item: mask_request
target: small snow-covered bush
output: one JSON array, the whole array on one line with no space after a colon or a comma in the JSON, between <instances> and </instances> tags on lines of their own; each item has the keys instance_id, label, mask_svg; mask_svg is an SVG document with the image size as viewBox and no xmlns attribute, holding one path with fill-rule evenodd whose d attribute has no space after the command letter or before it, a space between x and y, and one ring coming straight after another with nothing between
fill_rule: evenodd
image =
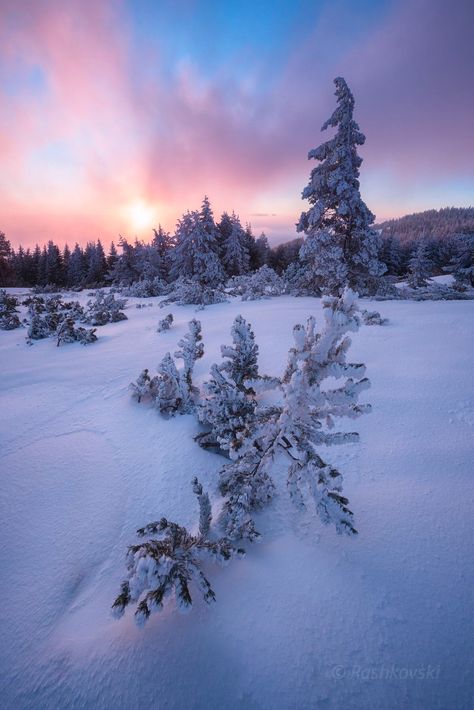
<instances>
[{"instance_id":1,"label":"small snow-covered bush","mask_svg":"<svg viewBox=\"0 0 474 710\"><path fill-rule=\"evenodd\" d=\"M127 579L122 583L120 592L112 606L114 615L120 619L129 604L136 603L135 620L140 627L146 622L152 612L162 609L164 600L173 595L177 609L184 613L191 608L193 602L191 591L193 586L200 591L205 602L209 603L216 600L215 594L202 568L202 563L209 560L225 566L233 557L244 555L244 550L237 548L225 537L211 539L212 510L208 494L204 493L196 477L193 481L193 491L198 499L200 515L198 532L193 533L176 523L169 521L165 518L147 525L137 531L138 536L147 540L129 547L127 555Z\"/></svg>"},{"instance_id":2,"label":"small snow-covered bush","mask_svg":"<svg viewBox=\"0 0 474 710\"><path fill-rule=\"evenodd\" d=\"M157 409L163 414L171 416L193 412L199 392L193 383L192 377L195 361L204 355L204 347L202 342L201 323L193 318L188 324L188 331L178 344L179 349L175 353L175 358L183 360L183 366L178 370L175 361L170 353L166 354L158 366L158 374L152 378L147 369L143 371L135 383L130 384L133 396L140 401L144 396L149 395Z\"/></svg>"},{"instance_id":3,"label":"small snow-covered bush","mask_svg":"<svg viewBox=\"0 0 474 710\"><path fill-rule=\"evenodd\" d=\"M385 325L388 323L388 319L381 316L381 315L378 311L374 311L362 310L361 313L362 320L365 325Z\"/></svg>"},{"instance_id":4,"label":"small snow-covered bush","mask_svg":"<svg viewBox=\"0 0 474 710\"><path fill-rule=\"evenodd\" d=\"M64 343L79 342L84 345L97 341L97 336L95 335L96 329L86 329L82 327L76 327L73 318L66 317L59 324L56 332L57 338L57 346L58 346Z\"/></svg>"},{"instance_id":5,"label":"small snow-covered bush","mask_svg":"<svg viewBox=\"0 0 474 710\"><path fill-rule=\"evenodd\" d=\"M128 318L122 311L126 303L126 299L116 299L114 293L104 294L102 291L98 291L93 299L87 302L87 310L85 316L85 321L93 325L98 326L104 325L108 323L122 321Z\"/></svg>"},{"instance_id":6,"label":"small snow-covered bush","mask_svg":"<svg viewBox=\"0 0 474 710\"><path fill-rule=\"evenodd\" d=\"M168 293L170 289L170 285L162 279L157 276L152 279L144 279L135 282L128 286L124 286L119 289L121 294L127 297L149 298L164 295Z\"/></svg>"},{"instance_id":7,"label":"small snow-covered bush","mask_svg":"<svg viewBox=\"0 0 474 710\"><path fill-rule=\"evenodd\" d=\"M281 295L285 289L285 284L283 278L267 265L263 265L259 270L251 274L236 276L229 280L227 287L229 294L235 296L240 295L243 301L250 300L254 300Z\"/></svg>"},{"instance_id":8,"label":"small snow-covered bush","mask_svg":"<svg viewBox=\"0 0 474 710\"><path fill-rule=\"evenodd\" d=\"M172 284L172 289L167 298L160 303L160 307L164 307L173 303L180 305L197 305L203 307L210 305L227 301L226 295L221 289L202 284L196 280L179 280Z\"/></svg>"},{"instance_id":9,"label":"small snow-covered bush","mask_svg":"<svg viewBox=\"0 0 474 710\"><path fill-rule=\"evenodd\" d=\"M9 295L4 289L0 289L0 329L5 330L12 330L21 326L21 322L18 316L18 312L17 308L18 304L18 300L13 296Z\"/></svg>"},{"instance_id":10,"label":"small snow-covered bush","mask_svg":"<svg viewBox=\"0 0 474 710\"><path fill-rule=\"evenodd\" d=\"M129 387L132 392L132 396L139 402L144 398L148 397L153 396L154 392L153 387L153 381L149 374L149 370L145 368L139 376L135 382L130 384Z\"/></svg>"},{"instance_id":11,"label":"small snow-covered bush","mask_svg":"<svg viewBox=\"0 0 474 710\"><path fill-rule=\"evenodd\" d=\"M173 322L173 317L172 313L169 313L166 317L162 319L158 322L157 331L158 332L162 332L170 329Z\"/></svg>"}]
</instances>

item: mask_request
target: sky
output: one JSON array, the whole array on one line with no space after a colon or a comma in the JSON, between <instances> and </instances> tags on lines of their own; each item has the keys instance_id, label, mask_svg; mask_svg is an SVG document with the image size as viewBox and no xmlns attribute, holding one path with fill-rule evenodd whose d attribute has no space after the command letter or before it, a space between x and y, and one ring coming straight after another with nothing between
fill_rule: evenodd
<instances>
[{"instance_id":1,"label":"sky","mask_svg":"<svg viewBox=\"0 0 474 710\"><path fill-rule=\"evenodd\" d=\"M379 221L424 209L474 204L474 4L471 0L171 0L0 0L0 227L14 246L41 244L51 239L60 244L135 237L149 241L158 222L171 231L182 212L198 208L207 193L217 216L232 209L259 234L263 230L274 244L296 237L295 224L306 204L300 197L314 163L307 160L307 152L331 136L319 131L335 107L333 78L340 75L347 80L356 100L355 117L367 139L362 149L361 193Z\"/></svg>"}]
</instances>

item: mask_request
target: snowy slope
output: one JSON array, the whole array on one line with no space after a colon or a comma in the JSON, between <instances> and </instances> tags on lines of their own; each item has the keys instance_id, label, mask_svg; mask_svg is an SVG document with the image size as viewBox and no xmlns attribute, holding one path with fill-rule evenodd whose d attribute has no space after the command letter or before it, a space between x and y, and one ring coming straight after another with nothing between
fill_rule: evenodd
<instances>
[{"instance_id":1,"label":"snowy slope","mask_svg":"<svg viewBox=\"0 0 474 710\"><path fill-rule=\"evenodd\" d=\"M167 350L173 351L195 309L191 307L158 309L158 299L146 300L154 305L137 311L130 298L126 321L98 328L99 342L86 347L76 344L56 348L53 339L26 346L24 330L0 332L1 391L0 592L1 605L0 706L4 708L282 708L417 708L422 709L469 708L473 628L470 604L474 580L471 542L474 403L472 302L366 302L391 320L387 327L365 327L354 337L350 360L365 362L373 385L364 399L373 403L373 413L355 422L362 442L333 448L327 458L341 466L359 534L356 539L341 538L310 514L302 515L292 508L276 471L281 495L257 520L264 541L225 569L208 568L218 602L209 608L197 599L192 613L183 617L170 607L152 616L144 630L136 628L130 611L120 622L111 618L110 607L123 577L126 545L135 541L136 528L163 515L191 527L196 524L196 504L189 483L195 473L213 493L221 458L200 449L191 439L198 427L191 416L167 420L131 399L126 388L145 366L153 369ZM211 363L220 358L219 344L229 342L232 319L240 313L251 322L259 345L261 371L278 375L284 367L293 325L322 310L318 299L282 297L267 301L221 304L196 314L202 323L206 356L196 366L197 377L204 379ZM156 322L171 310L176 322L169 332L156 334Z\"/></svg>"}]
</instances>

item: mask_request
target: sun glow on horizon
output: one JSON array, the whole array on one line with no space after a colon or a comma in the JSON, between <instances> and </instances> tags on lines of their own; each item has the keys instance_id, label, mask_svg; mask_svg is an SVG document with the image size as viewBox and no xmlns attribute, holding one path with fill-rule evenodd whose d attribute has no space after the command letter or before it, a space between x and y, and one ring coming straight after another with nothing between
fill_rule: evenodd
<instances>
[{"instance_id":1,"label":"sun glow on horizon","mask_svg":"<svg viewBox=\"0 0 474 710\"><path fill-rule=\"evenodd\" d=\"M150 230L157 225L157 210L155 206L142 199L135 200L126 207L126 216L130 226L134 230L138 232L142 232Z\"/></svg>"}]
</instances>

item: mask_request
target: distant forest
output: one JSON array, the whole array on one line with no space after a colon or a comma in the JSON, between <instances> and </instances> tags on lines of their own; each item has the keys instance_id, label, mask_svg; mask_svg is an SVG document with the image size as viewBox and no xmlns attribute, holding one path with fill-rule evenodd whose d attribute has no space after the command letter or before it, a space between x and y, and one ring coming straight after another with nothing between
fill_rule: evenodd
<instances>
[{"instance_id":1,"label":"distant forest","mask_svg":"<svg viewBox=\"0 0 474 710\"><path fill-rule=\"evenodd\" d=\"M237 215L224 213L218 223L214 221L209 201L206 197L200 212L186 213L180 221L175 234L169 234L159 226L150 242L137 241L130 243L122 237L118 244L119 252L113 242L107 254L100 241L90 242L84 247L77 245L72 250L66 245L62 250L51 241L42 247L38 245L33 249L13 248L4 233L0 231L0 286L44 286L48 284L70 288L101 286L107 284L129 284L146 279L158 278L168 282L180 276L190 276L186 243L193 244L197 272L201 271L200 262L213 266L217 280L254 272L265 264L280 275L287 275L289 267L300 263L300 249L305 239L300 237L274 247L270 246L264 233L256 239L249 224L243 228ZM409 274L411 262L419 251L425 262L426 271L433 275L452 271L457 259L472 265L472 236L474 232L474 208L459 208L449 207L409 215L375 225L380 237L379 259L386 265L386 275L401 278ZM215 242L216 259L210 259L208 239L210 234Z\"/></svg>"},{"instance_id":2,"label":"distant forest","mask_svg":"<svg viewBox=\"0 0 474 710\"><path fill-rule=\"evenodd\" d=\"M474 207L461 208L451 207L437 209L406 215L400 218L386 221L376 225L376 229L380 230L383 238L393 237L399 240L401 244L407 244L421 239L436 240L452 237L459 234L474 233Z\"/></svg>"}]
</instances>

